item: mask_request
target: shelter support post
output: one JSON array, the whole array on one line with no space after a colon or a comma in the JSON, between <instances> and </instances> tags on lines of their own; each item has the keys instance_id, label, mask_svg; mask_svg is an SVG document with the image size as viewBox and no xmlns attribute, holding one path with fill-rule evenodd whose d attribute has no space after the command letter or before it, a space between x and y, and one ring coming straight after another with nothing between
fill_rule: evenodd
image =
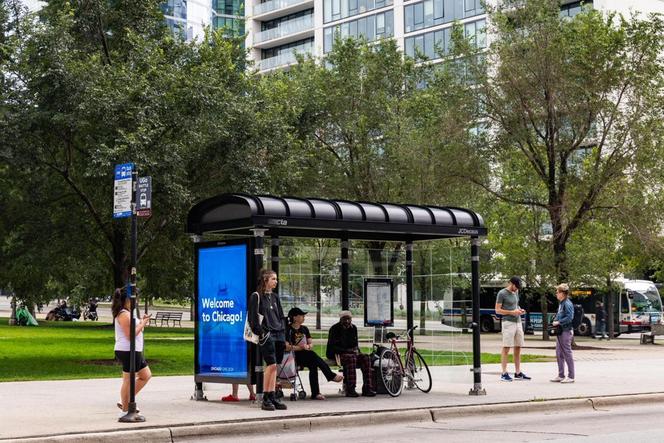
<instances>
[{"instance_id":1,"label":"shelter support post","mask_svg":"<svg viewBox=\"0 0 664 443\"><path fill-rule=\"evenodd\" d=\"M278 235L271 235L271 268L279 277L279 263L280 259L279 255L280 239ZM278 293L278 286L276 289Z\"/></svg>"},{"instance_id":2,"label":"shelter support post","mask_svg":"<svg viewBox=\"0 0 664 443\"><path fill-rule=\"evenodd\" d=\"M479 269L479 247L480 241L478 237L471 237L471 272L472 294L472 317L473 351L473 371L474 381L473 388L469 391L469 395L486 395L486 390L482 388L481 379L481 361L480 338L480 292Z\"/></svg>"},{"instance_id":3,"label":"shelter support post","mask_svg":"<svg viewBox=\"0 0 664 443\"><path fill-rule=\"evenodd\" d=\"M414 285L413 270L413 244L412 240L408 240L405 245L406 249L406 304L407 326L407 330L412 329L414 325L413 306L413 289ZM410 333L414 340L414 334Z\"/></svg>"},{"instance_id":4,"label":"shelter support post","mask_svg":"<svg viewBox=\"0 0 664 443\"><path fill-rule=\"evenodd\" d=\"M253 253L254 259L253 280L256 281L264 264L264 257L265 253L264 248L264 238L266 229L256 228L251 230L253 233ZM255 362L254 370L255 376L257 400L258 405L262 401L263 387L263 373L262 358L259 347L255 345L250 346L254 348Z\"/></svg>"},{"instance_id":5,"label":"shelter support post","mask_svg":"<svg viewBox=\"0 0 664 443\"><path fill-rule=\"evenodd\" d=\"M342 298L341 303L342 310L349 310L350 306L349 301L349 292L350 294L349 285L349 252L350 242L348 238L344 237L341 242L341 294Z\"/></svg>"}]
</instances>

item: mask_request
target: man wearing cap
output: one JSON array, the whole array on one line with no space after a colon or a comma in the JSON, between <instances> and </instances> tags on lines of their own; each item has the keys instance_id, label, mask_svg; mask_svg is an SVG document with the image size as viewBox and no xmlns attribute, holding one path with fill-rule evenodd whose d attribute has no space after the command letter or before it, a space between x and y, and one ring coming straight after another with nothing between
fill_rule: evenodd
<instances>
[{"instance_id":1,"label":"man wearing cap","mask_svg":"<svg viewBox=\"0 0 664 443\"><path fill-rule=\"evenodd\" d=\"M352 313L349 311L340 311L340 321L332 326L329 331L326 356L331 360L335 360L335 356L339 355L341 363L344 369L346 397L358 397L359 395L356 391L356 369L359 364L363 377L363 382L362 395L372 397L376 395L373 383L373 370L371 366L371 360L369 355L360 353L358 345L358 334L356 326L352 324Z\"/></svg>"},{"instance_id":2,"label":"man wearing cap","mask_svg":"<svg viewBox=\"0 0 664 443\"><path fill-rule=\"evenodd\" d=\"M520 368L520 359L521 347L525 345L523 328L520 316L526 312L519 307L519 291L522 286L521 279L515 276L510 278L509 282L505 288L498 292L496 301L495 310L497 314L502 315L501 327L502 331L501 374L501 381L510 382L514 380L530 380L531 378L525 375ZM511 346L513 349L515 371L513 379L507 371L507 364L509 353Z\"/></svg>"},{"instance_id":3,"label":"man wearing cap","mask_svg":"<svg viewBox=\"0 0 664 443\"><path fill-rule=\"evenodd\" d=\"M289 326L286 333L286 351L295 351L295 360L298 366L307 367L309 370L309 378L311 390L311 398L318 400L325 400L325 397L320 392L318 378L318 368L322 371L328 381L342 382L343 378L342 374L336 374L330 369L329 365L312 350L313 341L308 328L303 323L307 312L302 310L298 307L294 307L288 312Z\"/></svg>"}]
</instances>

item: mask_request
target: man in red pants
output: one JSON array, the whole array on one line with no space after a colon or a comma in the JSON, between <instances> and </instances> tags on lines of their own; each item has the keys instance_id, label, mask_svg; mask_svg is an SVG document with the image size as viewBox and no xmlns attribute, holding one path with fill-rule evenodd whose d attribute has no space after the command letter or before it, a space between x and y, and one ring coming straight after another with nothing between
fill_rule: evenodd
<instances>
[{"instance_id":1,"label":"man in red pants","mask_svg":"<svg viewBox=\"0 0 664 443\"><path fill-rule=\"evenodd\" d=\"M356 391L356 367L360 367L363 377L362 396L372 397L376 395L373 383L373 370L371 366L371 360L369 355L360 353L358 345L358 334L356 326L352 322L352 313L349 311L340 311L340 321L332 326L329 331L326 355L330 360L335 360L335 356L339 355L344 371L344 379L346 394L347 397L358 397L359 395Z\"/></svg>"}]
</instances>

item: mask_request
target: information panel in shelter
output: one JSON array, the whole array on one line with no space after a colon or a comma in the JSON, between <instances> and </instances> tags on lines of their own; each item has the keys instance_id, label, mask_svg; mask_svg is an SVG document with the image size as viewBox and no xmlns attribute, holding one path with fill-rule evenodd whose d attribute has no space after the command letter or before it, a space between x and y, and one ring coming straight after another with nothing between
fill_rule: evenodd
<instances>
[{"instance_id":1,"label":"information panel in shelter","mask_svg":"<svg viewBox=\"0 0 664 443\"><path fill-rule=\"evenodd\" d=\"M242 382L249 380L248 351L247 343L243 337L245 319L247 312L247 286L249 245L245 242L237 244L229 242L200 246L197 250L196 356L195 373L197 381Z\"/></svg>"},{"instance_id":2,"label":"information panel in shelter","mask_svg":"<svg viewBox=\"0 0 664 443\"><path fill-rule=\"evenodd\" d=\"M394 322L393 317L393 300L392 279L365 279L364 283L365 295L365 326L393 326Z\"/></svg>"}]
</instances>

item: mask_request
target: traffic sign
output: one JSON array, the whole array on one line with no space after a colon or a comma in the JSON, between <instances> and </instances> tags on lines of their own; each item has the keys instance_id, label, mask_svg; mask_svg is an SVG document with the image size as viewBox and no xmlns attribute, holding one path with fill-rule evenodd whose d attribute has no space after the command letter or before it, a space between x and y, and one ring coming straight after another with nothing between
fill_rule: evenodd
<instances>
[{"instance_id":1,"label":"traffic sign","mask_svg":"<svg viewBox=\"0 0 664 443\"><path fill-rule=\"evenodd\" d=\"M130 217L132 214L131 208L132 194L132 172L134 167L134 163L127 163L123 164L115 165L114 184L114 199L113 218L121 218Z\"/></svg>"},{"instance_id":2,"label":"traffic sign","mask_svg":"<svg viewBox=\"0 0 664 443\"><path fill-rule=\"evenodd\" d=\"M151 175L146 177L139 177L138 180L135 199L137 203L137 216L142 217L147 217L151 216Z\"/></svg>"}]
</instances>

